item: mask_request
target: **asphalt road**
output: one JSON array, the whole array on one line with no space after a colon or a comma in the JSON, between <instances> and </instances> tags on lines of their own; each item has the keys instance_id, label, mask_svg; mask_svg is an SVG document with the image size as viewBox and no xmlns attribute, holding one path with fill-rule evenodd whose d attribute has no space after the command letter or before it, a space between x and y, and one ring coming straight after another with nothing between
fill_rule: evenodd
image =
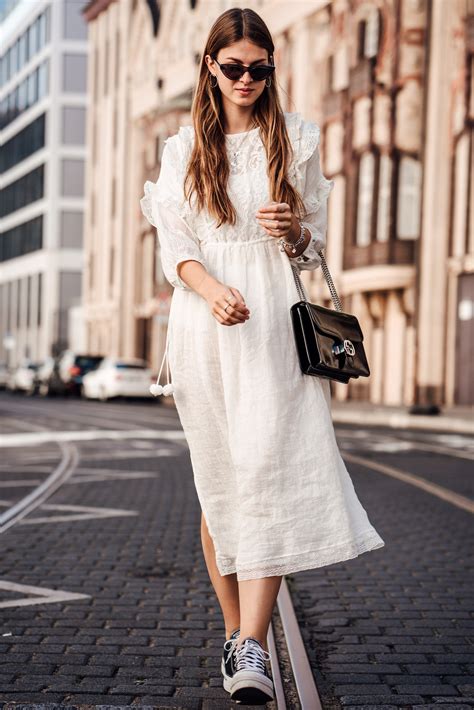
<instances>
[{"instance_id":1,"label":"asphalt road","mask_svg":"<svg viewBox=\"0 0 474 710\"><path fill-rule=\"evenodd\" d=\"M173 707L206 709L232 707L221 685L220 662L224 632L221 616L206 571L199 534L200 510L192 479L189 453L174 409L151 400L146 403L94 403L71 399L39 399L0 393L0 597L0 703L61 704ZM365 427L361 424L336 427L337 440L361 501L387 545L343 563L289 575L287 579L324 708L416 708L445 703L450 709L474 707L474 652L472 648L473 440L459 435Z\"/></svg>"}]
</instances>

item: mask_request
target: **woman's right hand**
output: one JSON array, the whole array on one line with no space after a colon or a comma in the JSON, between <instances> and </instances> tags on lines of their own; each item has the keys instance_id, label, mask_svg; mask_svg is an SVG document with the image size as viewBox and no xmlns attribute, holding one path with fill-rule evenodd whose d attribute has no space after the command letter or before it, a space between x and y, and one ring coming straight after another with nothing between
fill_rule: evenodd
<instances>
[{"instance_id":1,"label":"woman's right hand","mask_svg":"<svg viewBox=\"0 0 474 710\"><path fill-rule=\"evenodd\" d=\"M242 295L238 289L224 284L214 279L208 279L206 284L200 290L200 295L205 299L208 304L212 314L220 324L229 326L240 323L244 323L250 316L249 310Z\"/></svg>"}]
</instances>

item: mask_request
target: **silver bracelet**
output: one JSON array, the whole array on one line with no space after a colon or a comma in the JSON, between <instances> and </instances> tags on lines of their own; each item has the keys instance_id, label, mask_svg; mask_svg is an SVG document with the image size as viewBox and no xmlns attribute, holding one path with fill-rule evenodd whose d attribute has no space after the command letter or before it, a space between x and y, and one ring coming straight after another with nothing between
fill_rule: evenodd
<instances>
[{"instance_id":1,"label":"silver bracelet","mask_svg":"<svg viewBox=\"0 0 474 710\"><path fill-rule=\"evenodd\" d=\"M289 247L293 253L296 253L296 247L304 241L305 237L305 228L304 224L300 220L300 235L297 241L293 243L286 242L283 238L280 238L278 242L280 246L280 251L284 252L286 251L285 247Z\"/></svg>"}]
</instances>

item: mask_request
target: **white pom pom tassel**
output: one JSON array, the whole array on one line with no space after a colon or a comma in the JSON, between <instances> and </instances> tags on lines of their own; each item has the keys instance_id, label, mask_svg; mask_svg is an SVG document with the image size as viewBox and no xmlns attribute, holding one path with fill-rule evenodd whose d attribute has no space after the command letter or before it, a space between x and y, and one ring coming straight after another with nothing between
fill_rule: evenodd
<instances>
[{"instance_id":1,"label":"white pom pom tassel","mask_svg":"<svg viewBox=\"0 0 474 710\"><path fill-rule=\"evenodd\" d=\"M150 393L154 396L158 396L162 394L163 394L163 389L164 389L161 385L157 384L152 384L149 389Z\"/></svg>"},{"instance_id":2,"label":"white pom pom tassel","mask_svg":"<svg viewBox=\"0 0 474 710\"><path fill-rule=\"evenodd\" d=\"M174 388L172 383L170 383L169 370L169 362L167 358L168 348L168 334L167 336L166 343L163 357L159 372L157 378L156 383L152 384L149 389L150 392L153 396L157 396L161 395L168 396L174 393ZM159 382L165 359L167 359L167 384L163 386L159 384Z\"/></svg>"}]
</instances>

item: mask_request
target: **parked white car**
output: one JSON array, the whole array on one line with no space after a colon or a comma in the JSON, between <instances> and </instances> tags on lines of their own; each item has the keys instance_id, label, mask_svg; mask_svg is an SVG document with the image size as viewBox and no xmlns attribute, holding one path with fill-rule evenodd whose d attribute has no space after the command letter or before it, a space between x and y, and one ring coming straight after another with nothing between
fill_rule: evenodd
<instances>
[{"instance_id":1,"label":"parked white car","mask_svg":"<svg viewBox=\"0 0 474 710\"><path fill-rule=\"evenodd\" d=\"M36 375L39 365L38 363L33 363L28 361L24 361L14 370L10 374L7 381L7 387L10 391L15 392L21 391L29 395L34 394L36 387Z\"/></svg>"},{"instance_id":2,"label":"parked white car","mask_svg":"<svg viewBox=\"0 0 474 710\"><path fill-rule=\"evenodd\" d=\"M149 397L149 388L153 379L151 370L143 360L133 359L127 360L123 359L105 358L95 370L84 375L82 383L82 394L88 399L99 399L103 401L116 397Z\"/></svg>"}]
</instances>

